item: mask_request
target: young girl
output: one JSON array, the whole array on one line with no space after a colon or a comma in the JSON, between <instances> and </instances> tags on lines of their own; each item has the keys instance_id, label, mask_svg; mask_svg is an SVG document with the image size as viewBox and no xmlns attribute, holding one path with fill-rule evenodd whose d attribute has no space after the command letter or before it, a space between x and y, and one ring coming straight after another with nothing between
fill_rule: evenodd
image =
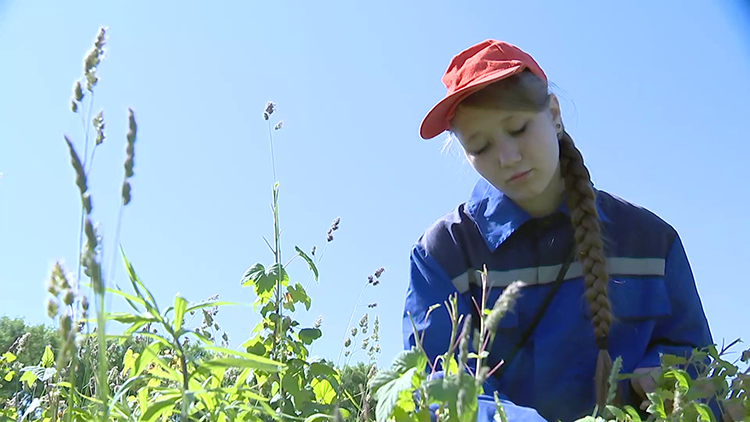
<instances>
[{"instance_id":1,"label":"young girl","mask_svg":"<svg viewBox=\"0 0 750 422\"><path fill-rule=\"evenodd\" d=\"M412 319L431 362L448 350L452 324L444 307L428 313L432 304L443 304L453 293L458 295L458 313L478 319L477 305L482 301L481 271L486 264L488 290L485 302L490 308L504 288L519 279L525 283L512 310L499 322L486 364L491 368L503 363L487 380L480 398L479 422L492 422L495 411L494 392L498 392L509 421L570 421L586 416L604 402L613 358L622 357L622 373L648 373L659 369L660 353L683 355L713 342L683 245L676 230L648 210L593 187L581 154L562 123L559 101L548 90L548 78L532 57L518 48L505 42L486 40L455 55L442 79L448 94L430 110L421 124L420 137L430 140L447 130L458 140L470 164L482 176L467 201L432 224L411 249L411 272L404 312L403 336L406 349L415 345ZM644 376L627 383L621 394L622 403L639 407L654 380Z\"/></svg>"}]
</instances>

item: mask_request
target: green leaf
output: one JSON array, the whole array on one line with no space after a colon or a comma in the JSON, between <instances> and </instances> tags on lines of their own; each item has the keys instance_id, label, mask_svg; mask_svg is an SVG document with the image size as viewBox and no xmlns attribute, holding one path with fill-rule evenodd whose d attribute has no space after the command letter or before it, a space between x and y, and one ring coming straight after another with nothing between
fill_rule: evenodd
<instances>
[{"instance_id":1,"label":"green leaf","mask_svg":"<svg viewBox=\"0 0 750 422\"><path fill-rule=\"evenodd\" d=\"M708 405L701 403L692 403L696 411L699 415L699 420L702 422L714 422L715 420L713 413Z\"/></svg>"},{"instance_id":2,"label":"green leaf","mask_svg":"<svg viewBox=\"0 0 750 422\"><path fill-rule=\"evenodd\" d=\"M141 323L158 322L159 320L155 318L151 315L137 315L128 313L112 312L108 312L105 320L113 320L122 323L126 324Z\"/></svg>"},{"instance_id":3,"label":"green leaf","mask_svg":"<svg viewBox=\"0 0 750 422\"><path fill-rule=\"evenodd\" d=\"M296 303L303 303L308 311L311 305L311 298L307 294L303 287L298 283L288 289L288 291L292 299Z\"/></svg>"},{"instance_id":4,"label":"green leaf","mask_svg":"<svg viewBox=\"0 0 750 422\"><path fill-rule=\"evenodd\" d=\"M250 359L245 359L233 357L226 357L222 358L216 358L201 364L210 367L219 367L228 368L232 367L243 368L250 368L270 372L276 372L280 371L279 367L275 365L270 365Z\"/></svg>"},{"instance_id":5,"label":"green leaf","mask_svg":"<svg viewBox=\"0 0 750 422\"><path fill-rule=\"evenodd\" d=\"M13 378L15 374L15 371L10 371L4 376L4 380L7 382L10 382Z\"/></svg>"},{"instance_id":6,"label":"green leaf","mask_svg":"<svg viewBox=\"0 0 750 422\"><path fill-rule=\"evenodd\" d=\"M47 368L51 367L55 363L55 359L54 354L50 345L47 345L44 352L42 357L40 363L41 366Z\"/></svg>"},{"instance_id":7,"label":"green leaf","mask_svg":"<svg viewBox=\"0 0 750 422\"><path fill-rule=\"evenodd\" d=\"M172 325L175 332L181 330L183 323L183 318L186 311L187 305L187 300L182 297L178 295L175 296L174 303L174 310L175 314L173 323Z\"/></svg>"},{"instance_id":8,"label":"green leaf","mask_svg":"<svg viewBox=\"0 0 750 422\"><path fill-rule=\"evenodd\" d=\"M17 358L16 357L13 353L9 352L5 352L2 356L4 359L6 363L10 363L14 362Z\"/></svg>"},{"instance_id":9,"label":"green leaf","mask_svg":"<svg viewBox=\"0 0 750 422\"><path fill-rule=\"evenodd\" d=\"M253 286L257 284L259 280L265 277L265 269L263 265L259 263L257 263L252 266L246 270L241 279L241 286L244 287Z\"/></svg>"},{"instance_id":10,"label":"green leaf","mask_svg":"<svg viewBox=\"0 0 750 422\"><path fill-rule=\"evenodd\" d=\"M668 354L661 354L661 363L662 367L666 366L667 367L674 367L687 364L687 360L684 356L680 356Z\"/></svg>"},{"instance_id":11,"label":"green leaf","mask_svg":"<svg viewBox=\"0 0 750 422\"><path fill-rule=\"evenodd\" d=\"M320 329L311 328L307 328L299 331L298 335L301 341L309 346L315 340L321 337L322 333Z\"/></svg>"},{"instance_id":12,"label":"green leaf","mask_svg":"<svg viewBox=\"0 0 750 422\"><path fill-rule=\"evenodd\" d=\"M678 387L681 391L685 392L689 390L690 384L690 380L689 382L690 377L688 373L684 370L672 369L668 369L664 374L664 378L669 379L674 379L677 381Z\"/></svg>"},{"instance_id":13,"label":"green leaf","mask_svg":"<svg viewBox=\"0 0 750 422\"><path fill-rule=\"evenodd\" d=\"M656 415L658 417L663 419L667 419L663 398L659 392L651 392L646 394L651 402L646 411L650 414Z\"/></svg>"},{"instance_id":14,"label":"green leaf","mask_svg":"<svg viewBox=\"0 0 750 422\"><path fill-rule=\"evenodd\" d=\"M376 413L376 418L377 422L384 422L391 417L398 401L401 392L412 389L414 384L413 380L416 373L416 368L411 368L401 376L394 379L392 378L395 373L391 371L384 371L379 380L377 374L373 379L373 384L378 386L374 396L377 400Z\"/></svg>"},{"instance_id":15,"label":"green leaf","mask_svg":"<svg viewBox=\"0 0 750 422\"><path fill-rule=\"evenodd\" d=\"M314 362L310 364L309 375L312 377L321 376L319 375L332 377L338 380L339 375L335 368L331 366L324 363L318 362Z\"/></svg>"},{"instance_id":16,"label":"green leaf","mask_svg":"<svg viewBox=\"0 0 750 422\"><path fill-rule=\"evenodd\" d=\"M212 346L205 346L204 349L211 350L220 353L225 353L253 362L253 368L262 370L268 372L278 372L284 369L285 365L281 363L262 356L255 355L250 353L242 352L222 347ZM246 368L250 366L242 366Z\"/></svg>"},{"instance_id":17,"label":"green leaf","mask_svg":"<svg viewBox=\"0 0 750 422\"><path fill-rule=\"evenodd\" d=\"M283 286L287 286L289 281L288 275L285 269L279 264L274 264L266 270L266 277L272 280L274 284L278 282Z\"/></svg>"},{"instance_id":18,"label":"green leaf","mask_svg":"<svg viewBox=\"0 0 750 422\"><path fill-rule=\"evenodd\" d=\"M211 301L197 304L189 307L184 311L187 313L200 309L208 307L215 307L231 305L239 305L239 303L230 302L222 301Z\"/></svg>"},{"instance_id":19,"label":"green leaf","mask_svg":"<svg viewBox=\"0 0 750 422\"><path fill-rule=\"evenodd\" d=\"M409 350L401 351L393 361L392 368L398 372L403 373L412 368L416 368L418 373L424 372L427 364L427 358L417 347L413 347Z\"/></svg>"},{"instance_id":20,"label":"green leaf","mask_svg":"<svg viewBox=\"0 0 750 422\"><path fill-rule=\"evenodd\" d=\"M30 388L35 381L37 380L37 376L33 370L31 369L36 368L40 368L38 367L26 367L22 369L23 374L19 380L21 383L26 382L28 387Z\"/></svg>"},{"instance_id":21,"label":"green leaf","mask_svg":"<svg viewBox=\"0 0 750 422\"><path fill-rule=\"evenodd\" d=\"M336 392L330 382L326 379L320 379L316 378L311 381L310 385L317 400L320 403L327 405L332 403L336 397Z\"/></svg>"},{"instance_id":22,"label":"green leaf","mask_svg":"<svg viewBox=\"0 0 750 422\"><path fill-rule=\"evenodd\" d=\"M630 405L626 405L624 408L627 413L630 417L633 422L642 422L640 415L637 410Z\"/></svg>"},{"instance_id":23,"label":"green leaf","mask_svg":"<svg viewBox=\"0 0 750 422\"><path fill-rule=\"evenodd\" d=\"M310 257L298 247L296 246L295 245L295 249L298 254L306 261L311 271L313 272L315 281L318 282L319 280L319 274L316 266Z\"/></svg>"},{"instance_id":24,"label":"green leaf","mask_svg":"<svg viewBox=\"0 0 750 422\"><path fill-rule=\"evenodd\" d=\"M138 355L133 352L132 348L128 348L123 358L123 365L121 373L124 376L129 376L130 372L134 369L137 356Z\"/></svg>"},{"instance_id":25,"label":"green leaf","mask_svg":"<svg viewBox=\"0 0 750 422\"><path fill-rule=\"evenodd\" d=\"M130 374L132 376L139 376L148 366L148 365L156 360L161 349L163 345L159 340L155 340L140 353L136 359L134 365L135 371Z\"/></svg>"},{"instance_id":26,"label":"green leaf","mask_svg":"<svg viewBox=\"0 0 750 422\"><path fill-rule=\"evenodd\" d=\"M181 398L181 394L170 394L162 397L150 404L142 416L142 420L146 422L153 422L166 412L171 411L177 402Z\"/></svg>"},{"instance_id":27,"label":"green leaf","mask_svg":"<svg viewBox=\"0 0 750 422\"><path fill-rule=\"evenodd\" d=\"M158 306L153 296L149 290L141 281L136 274L134 268L125 255L124 249L120 246L121 253L126 271L129 277L132 286L136 293L141 299L148 312L161 321L161 314L158 308ZM142 294L139 285L146 293L147 297ZM146 298L150 299L147 302Z\"/></svg>"},{"instance_id":28,"label":"green leaf","mask_svg":"<svg viewBox=\"0 0 750 422\"><path fill-rule=\"evenodd\" d=\"M625 421L626 419L626 413L622 410L612 405L607 405L606 408L618 421Z\"/></svg>"},{"instance_id":29,"label":"green leaf","mask_svg":"<svg viewBox=\"0 0 750 422\"><path fill-rule=\"evenodd\" d=\"M458 384L452 380L453 376L449 378L438 378L423 382L423 384L430 399L438 402L442 402L446 403L455 402L457 398L459 390Z\"/></svg>"}]
</instances>

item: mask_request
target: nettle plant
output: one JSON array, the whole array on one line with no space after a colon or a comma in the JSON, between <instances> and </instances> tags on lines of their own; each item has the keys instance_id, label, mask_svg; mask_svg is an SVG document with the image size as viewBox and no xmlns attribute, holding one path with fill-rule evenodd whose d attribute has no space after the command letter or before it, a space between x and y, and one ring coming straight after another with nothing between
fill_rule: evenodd
<instances>
[{"instance_id":1,"label":"nettle plant","mask_svg":"<svg viewBox=\"0 0 750 422\"><path fill-rule=\"evenodd\" d=\"M519 280L506 288L491 308L481 304L478 324L474 324L471 315L457 315L457 296L452 296L442 305L434 305L426 313L448 311L452 325L450 348L431 363L421 345L422 340L411 317L416 346L399 354L388 369L379 370L369 384L376 400L376 422L430 422L433 415L438 422L474 422L477 418L479 394L483 394L483 384L499 367L489 368L485 361L494 339L495 328L500 320L513 306L524 283ZM607 403L604 409L595 408L592 415L583 418L576 422L676 422L689 421L716 422L716 417L707 403L711 400L718 404L722 421L750 421L750 401L747 396L750 385L750 349L744 351L738 360L746 366L742 370L737 362L730 362L724 358L731 347L737 345L738 340L719 351L714 345L702 350L694 350L689 358L667 355L661 356L661 372L656 380L656 389L648 394L642 408L647 413L646 417L630 405L619 407L615 405L617 381L633 378L634 374L621 374L621 358L615 358L610 378ZM495 392L495 419L499 422L507 422L507 417ZM481 272L483 291L487 289L486 268ZM437 369L443 369L442 377L433 377ZM691 378L689 371L697 375Z\"/></svg>"}]
</instances>

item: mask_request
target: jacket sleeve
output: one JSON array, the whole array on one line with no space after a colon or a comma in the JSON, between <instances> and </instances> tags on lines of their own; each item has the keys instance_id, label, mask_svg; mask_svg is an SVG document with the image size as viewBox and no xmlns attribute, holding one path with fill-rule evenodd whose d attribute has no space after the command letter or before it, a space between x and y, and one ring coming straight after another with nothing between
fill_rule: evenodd
<instances>
[{"instance_id":1,"label":"jacket sleeve","mask_svg":"<svg viewBox=\"0 0 750 422\"><path fill-rule=\"evenodd\" d=\"M447 274L435 259L428 255L418 243L413 247L410 260L410 278L406 296L403 317L403 334L404 348L409 349L417 344L414 334L414 326L423 348L427 355L429 362L427 370L431 372L430 364L437 364L432 377L442 377L443 373L442 369L435 359L447 351L450 341L452 323L444 304L452 294L457 294L457 310L459 315L471 314L470 303L456 288ZM477 422L494 422L495 409L494 394L496 390L509 422L546 422L535 410L515 405L497 389L494 380L491 376L483 385L484 391L479 397ZM428 314L429 307L436 304L442 305Z\"/></svg>"},{"instance_id":2,"label":"jacket sleeve","mask_svg":"<svg viewBox=\"0 0 750 422\"><path fill-rule=\"evenodd\" d=\"M660 367L660 353L688 357L694 348L702 348L713 344L712 336L697 289L693 274L680 237L676 235L665 263L665 280L670 302L671 310L670 315L657 321L652 334L651 344L644 358L638 366L643 367Z\"/></svg>"}]
</instances>

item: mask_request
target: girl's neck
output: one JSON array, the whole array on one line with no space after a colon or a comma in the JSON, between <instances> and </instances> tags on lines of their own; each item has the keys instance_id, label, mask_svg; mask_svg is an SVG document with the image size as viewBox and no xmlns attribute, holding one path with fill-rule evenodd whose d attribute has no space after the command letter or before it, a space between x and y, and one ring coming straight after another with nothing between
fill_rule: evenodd
<instances>
[{"instance_id":1,"label":"girl's neck","mask_svg":"<svg viewBox=\"0 0 750 422\"><path fill-rule=\"evenodd\" d=\"M545 190L539 195L533 198L517 202L518 205L528 213L533 218L539 218L547 216L555 212L560 206L565 197L565 185L558 165L554 176Z\"/></svg>"}]
</instances>

